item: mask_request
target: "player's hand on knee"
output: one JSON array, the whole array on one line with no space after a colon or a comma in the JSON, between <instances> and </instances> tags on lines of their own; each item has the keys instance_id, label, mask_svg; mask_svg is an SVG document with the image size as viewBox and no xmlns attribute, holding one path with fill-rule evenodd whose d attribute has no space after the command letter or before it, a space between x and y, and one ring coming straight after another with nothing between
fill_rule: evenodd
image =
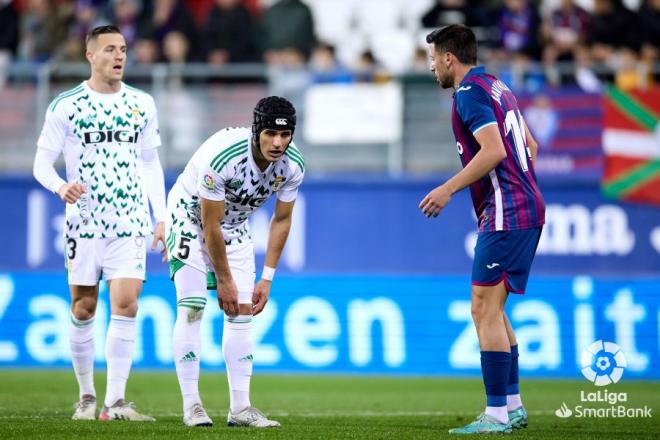
<instances>
[{"instance_id":1,"label":"player's hand on knee","mask_svg":"<svg viewBox=\"0 0 660 440\"><path fill-rule=\"evenodd\" d=\"M75 183L66 183L59 188L57 192L60 198L65 202L71 204L75 203L86 190L85 186L81 184Z\"/></svg>"},{"instance_id":2,"label":"player's hand on knee","mask_svg":"<svg viewBox=\"0 0 660 440\"><path fill-rule=\"evenodd\" d=\"M218 304L228 316L235 316L239 314L238 292L233 280L226 282L221 282L219 279L217 288Z\"/></svg>"},{"instance_id":3,"label":"player's hand on knee","mask_svg":"<svg viewBox=\"0 0 660 440\"><path fill-rule=\"evenodd\" d=\"M264 309L269 297L270 288L272 283L271 281L262 279L256 285L253 293L252 302L252 312L253 316L258 314Z\"/></svg>"}]
</instances>

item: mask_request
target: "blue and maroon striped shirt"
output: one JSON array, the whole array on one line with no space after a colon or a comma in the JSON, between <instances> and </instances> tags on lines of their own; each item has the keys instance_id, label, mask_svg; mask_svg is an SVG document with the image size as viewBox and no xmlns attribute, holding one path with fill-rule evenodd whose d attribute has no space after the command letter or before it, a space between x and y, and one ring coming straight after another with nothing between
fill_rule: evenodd
<instances>
[{"instance_id":1,"label":"blue and maroon striped shirt","mask_svg":"<svg viewBox=\"0 0 660 440\"><path fill-rule=\"evenodd\" d=\"M545 206L542 195L537 184L530 151L527 147L524 121L515 97L506 85L492 75L485 73L484 67L474 67L466 75L455 92L452 113L452 124L461 161L464 167L470 162L481 148L473 135L488 125L497 124L507 155L491 172L470 186L473 204L478 220L478 232L502 231L526 229L543 225L545 220Z\"/></svg>"}]
</instances>

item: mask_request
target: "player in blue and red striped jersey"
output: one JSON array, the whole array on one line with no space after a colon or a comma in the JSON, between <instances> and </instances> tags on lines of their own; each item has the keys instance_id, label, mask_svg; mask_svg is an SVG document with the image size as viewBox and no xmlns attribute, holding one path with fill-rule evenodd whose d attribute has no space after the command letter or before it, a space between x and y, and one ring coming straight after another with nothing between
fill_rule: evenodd
<instances>
[{"instance_id":1,"label":"player in blue and red striped jersey","mask_svg":"<svg viewBox=\"0 0 660 440\"><path fill-rule=\"evenodd\" d=\"M469 186L478 223L478 236L473 264L471 293L472 313L481 348L481 363L487 399L486 411L474 421L464 427L453 429L449 433L464 434L498 432L510 432L512 428L527 427L527 415L520 398L518 383L518 353L515 335L504 311L504 305L510 292L523 294L544 223L545 205L536 181L533 165L536 157L537 145L525 124L515 97L504 83L477 66L477 44L473 31L462 25L450 25L427 35L432 71L443 88L455 88L452 124L463 169L446 182L428 193L419 205L424 215L435 218L448 203L454 193Z\"/></svg>"}]
</instances>

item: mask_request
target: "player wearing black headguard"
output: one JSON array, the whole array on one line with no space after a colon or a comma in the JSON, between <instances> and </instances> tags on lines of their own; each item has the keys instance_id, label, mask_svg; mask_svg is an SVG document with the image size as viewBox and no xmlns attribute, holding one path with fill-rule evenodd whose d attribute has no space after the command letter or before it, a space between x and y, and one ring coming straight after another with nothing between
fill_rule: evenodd
<instances>
[{"instance_id":1,"label":"player wearing black headguard","mask_svg":"<svg viewBox=\"0 0 660 440\"><path fill-rule=\"evenodd\" d=\"M217 289L218 303L225 313L222 346L228 374L230 393L230 409L227 422L230 426L275 427L280 423L269 419L250 404L249 391L253 358L251 327L252 316L261 312L267 303L274 273L289 232L295 199L304 175L304 161L301 153L292 141L296 123L296 114L293 105L284 98L273 96L259 100L254 110L252 128L226 128L211 136L195 153L178 179L168 196L166 223L171 278L175 283L177 294L177 318L174 331L173 350L177 373L183 397L184 423L189 426L209 426L213 423L203 408L198 390L199 366L201 355L201 322L207 299L207 289ZM248 217L274 193L277 199L270 227L265 263L260 279L255 285L254 251L248 228Z\"/></svg>"}]
</instances>

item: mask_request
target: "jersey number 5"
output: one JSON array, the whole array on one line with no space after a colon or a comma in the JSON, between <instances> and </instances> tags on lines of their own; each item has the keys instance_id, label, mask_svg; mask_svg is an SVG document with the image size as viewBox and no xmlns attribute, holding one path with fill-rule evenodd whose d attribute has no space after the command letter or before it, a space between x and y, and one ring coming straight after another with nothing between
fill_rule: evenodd
<instances>
[{"instance_id":1,"label":"jersey number 5","mask_svg":"<svg viewBox=\"0 0 660 440\"><path fill-rule=\"evenodd\" d=\"M191 240L190 238L184 237L183 236L180 238L179 247L178 245L179 251L178 258L182 260L184 260L188 258L190 253L190 247L188 244Z\"/></svg>"},{"instance_id":2,"label":"jersey number 5","mask_svg":"<svg viewBox=\"0 0 660 440\"><path fill-rule=\"evenodd\" d=\"M513 141L518 156L519 162L523 172L527 172L529 168L527 159L531 157L531 153L527 147L524 121L519 110L510 110L506 113L505 120L505 134L507 135L512 134Z\"/></svg>"}]
</instances>

